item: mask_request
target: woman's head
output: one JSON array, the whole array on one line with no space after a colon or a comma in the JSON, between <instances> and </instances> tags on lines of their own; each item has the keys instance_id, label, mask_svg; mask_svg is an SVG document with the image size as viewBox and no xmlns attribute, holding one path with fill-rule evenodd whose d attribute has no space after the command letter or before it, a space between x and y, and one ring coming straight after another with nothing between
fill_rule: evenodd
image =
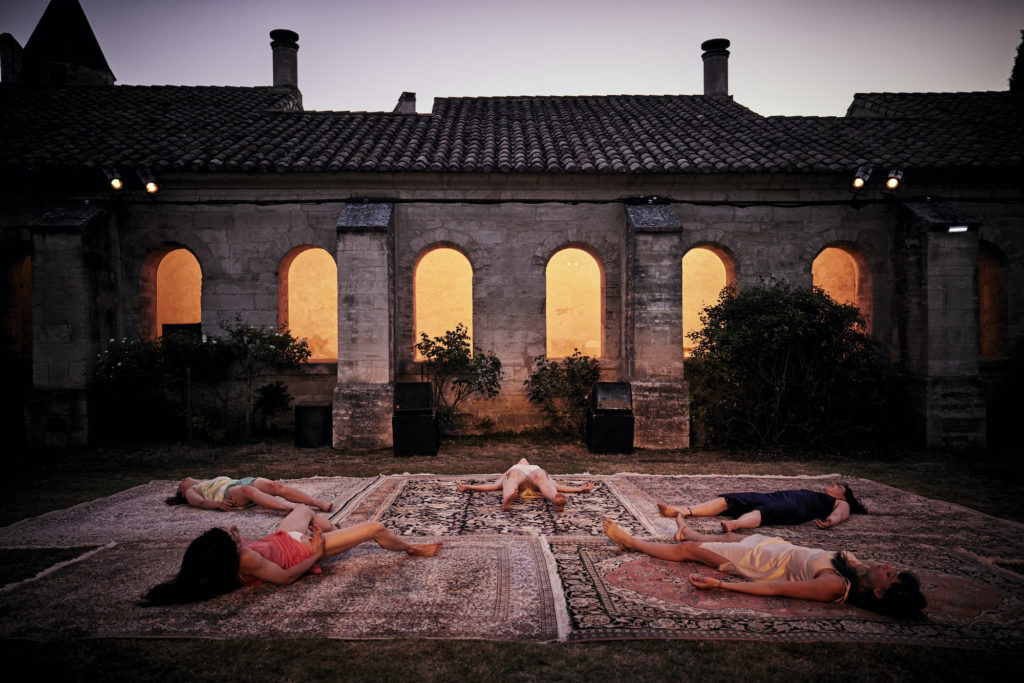
<instances>
[{"instance_id":1,"label":"woman's head","mask_svg":"<svg viewBox=\"0 0 1024 683\"><path fill-rule=\"evenodd\" d=\"M230 532L224 529L216 528L208 531L193 541L186 550L178 575L170 581L156 586L144 596L143 603L149 605L161 605L182 603L208 599L231 590L239 585L238 573L239 565L238 545Z\"/></svg>"},{"instance_id":2,"label":"woman's head","mask_svg":"<svg viewBox=\"0 0 1024 683\"><path fill-rule=\"evenodd\" d=\"M850 563L847 553L840 552L832 563L842 575L851 580L852 586L848 602L864 609L890 616L901 618L920 618L922 610L928 605L920 590L920 582L913 573L906 571L898 572L889 565L876 564L865 567L856 567Z\"/></svg>"},{"instance_id":3,"label":"woman's head","mask_svg":"<svg viewBox=\"0 0 1024 683\"><path fill-rule=\"evenodd\" d=\"M174 495L165 499L165 502L169 505L178 505L185 504L188 502L185 496L186 491L197 483L197 480L189 477L182 480L179 484Z\"/></svg>"},{"instance_id":4,"label":"woman's head","mask_svg":"<svg viewBox=\"0 0 1024 683\"><path fill-rule=\"evenodd\" d=\"M825 488L825 493L843 501L847 502L850 508L851 514L867 514L867 511L855 496L851 487L847 484L838 482L834 482Z\"/></svg>"}]
</instances>

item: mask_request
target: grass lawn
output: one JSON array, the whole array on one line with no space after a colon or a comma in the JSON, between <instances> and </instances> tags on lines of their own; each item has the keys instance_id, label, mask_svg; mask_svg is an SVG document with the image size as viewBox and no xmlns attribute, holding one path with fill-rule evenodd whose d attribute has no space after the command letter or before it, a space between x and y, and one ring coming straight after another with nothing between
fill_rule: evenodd
<instances>
[{"instance_id":1,"label":"grass lawn","mask_svg":"<svg viewBox=\"0 0 1024 683\"><path fill-rule=\"evenodd\" d=\"M65 640L43 643L0 640L0 655L38 676L77 680L309 680L316 677L373 681L415 677L419 681L503 679L530 680L628 679L637 681L733 679L738 680L989 680L1024 666L1024 653L881 645L796 644L780 645L748 642L616 641L579 644L414 640L344 641L322 639L213 641L178 639ZM8 458L9 477L0 482L0 525L120 491L152 480L223 474L292 478L308 476L372 476L379 474L430 472L440 474L498 473L524 454L553 473L764 474L841 474L864 477L926 496L964 505L998 516L1024 522L1024 461L1014 455L926 453L899 451L848 453L732 453L713 451L641 451L629 456L590 455L579 444L498 436L468 438L446 443L437 458L396 458L388 451L354 454L327 449L296 449L282 441L227 448L167 446L24 454ZM26 576L66 558L49 551L19 551L6 554L0 574L2 584Z\"/></svg>"}]
</instances>

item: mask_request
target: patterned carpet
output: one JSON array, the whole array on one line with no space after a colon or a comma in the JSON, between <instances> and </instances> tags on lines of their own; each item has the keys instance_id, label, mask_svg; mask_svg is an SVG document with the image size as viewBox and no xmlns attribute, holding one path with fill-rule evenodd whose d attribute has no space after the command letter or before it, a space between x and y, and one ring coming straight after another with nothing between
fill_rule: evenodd
<instances>
[{"instance_id":1,"label":"patterned carpet","mask_svg":"<svg viewBox=\"0 0 1024 683\"><path fill-rule=\"evenodd\" d=\"M1024 577L997 566L997 562L1024 559L1024 526L864 480L847 479L870 512L826 531L809 524L759 530L807 545L854 550L861 559L884 561L918 572L930 604L926 621L906 622L882 618L849 606L692 589L685 576L693 572L722 576L711 568L661 561L621 550L601 534L601 519L611 516L632 534L668 541L676 524L658 515L655 502L696 503L725 491L823 487L831 477L673 477L634 475L555 478L571 486L594 480L595 490L571 495L563 514L541 498L516 500L509 512L501 512L499 492L458 493L457 483L485 483L494 477L407 475L363 479L319 478L289 482L336 504L332 518L343 525L374 519L413 542L439 536L446 544L437 558L416 558L365 544L323 564L324 575L306 577L291 586L246 588L195 606L142 609L135 604L139 594L174 572L187 541L211 526L238 525L247 536L270 532L281 514L256 510L213 512L162 504L174 482L157 482L0 529L0 547L96 545L78 560L52 568L36 579L0 588L0 637L48 638L138 636L387 638L392 637L477 638L528 641L661 638L791 641L864 641L976 647L1024 648ZM694 526L711 534L720 530L718 518L695 520Z\"/></svg>"}]
</instances>

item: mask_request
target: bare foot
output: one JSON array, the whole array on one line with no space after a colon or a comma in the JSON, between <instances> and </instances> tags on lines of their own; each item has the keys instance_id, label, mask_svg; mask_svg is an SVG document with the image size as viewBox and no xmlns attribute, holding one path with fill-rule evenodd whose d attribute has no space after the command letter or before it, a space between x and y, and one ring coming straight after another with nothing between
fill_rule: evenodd
<instances>
[{"instance_id":1,"label":"bare foot","mask_svg":"<svg viewBox=\"0 0 1024 683\"><path fill-rule=\"evenodd\" d=\"M722 521L721 523L724 534L728 534L734 531L734 527L735 523L734 521Z\"/></svg>"},{"instance_id":2,"label":"bare foot","mask_svg":"<svg viewBox=\"0 0 1024 683\"><path fill-rule=\"evenodd\" d=\"M330 512L333 507L333 503L325 503L321 501L316 501L316 505L321 511L326 512Z\"/></svg>"},{"instance_id":3,"label":"bare foot","mask_svg":"<svg viewBox=\"0 0 1024 683\"><path fill-rule=\"evenodd\" d=\"M632 538L625 531L609 518L605 518L603 522L603 526L605 534L619 545L622 549L626 550L630 549L629 542Z\"/></svg>"},{"instance_id":4,"label":"bare foot","mask_svg":"<svg viewBox=\"0 0 1024 683\"><path fill-rule=\"evenodd\" d=\"M564 494L558 493L555 499L555 506L556 512L562 512L566 504L567 500Z\"/></svg>"},{"instance_id":5,"label":"bare foot","mask_svg":"<svg viewBox=\"0 0 1024 683\"><path fill-rule=\"evenodd\" d=\"M674 535L674 539L677 541L692 541L699 540L699 535L688 526L685 520L685 516L681 513L676 516L676 521L678 529Z\"/></svg>"},{"instance_id":6,"label":"bare foot","mask_svg":"<svg viewBox=\"0 0 1024 683\"><path fill-rule=\"evenodd\" d=\"M681 513L681 511L674 507L663 503L658 503L657 506L661 515L665 517L675 517Z\"/></svg>"},{"instance_id":7,"label":"bare foot","mask_svg":"<svg viewBox=\"0 0 1024 683\"><path fill-rule=\"evenodd\" d=\"M432 557L438 554L443 544L442 542L435 542L437 543L419 544L412 545L406 551L409 555L425 557Z\"/></svg>"}]
</instances>

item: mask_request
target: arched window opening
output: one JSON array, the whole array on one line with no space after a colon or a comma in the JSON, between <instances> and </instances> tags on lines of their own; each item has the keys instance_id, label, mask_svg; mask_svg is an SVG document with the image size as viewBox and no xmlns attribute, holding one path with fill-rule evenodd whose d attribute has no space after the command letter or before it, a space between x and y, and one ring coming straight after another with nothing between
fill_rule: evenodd
<instances>
[{"instance_id":1,"label":"arched window opening","mask_svg":"<svg viewBox=\"0 0 1024 683\"><path fill-rule=\"evenodd\" d=\"M708 246L701 246L689 250L682 259L682 303L683 347L684 357L689 357L697 344L689 335L702 329L703 325L700 320L700 313L706 308L716 304L723 288L735 284L735 272L730 258L721 250Z\"/></svg>"},{"instance_id":2,"label":"arched window opening","mask_svg":"<svg viewBox=\"0 0 1024 683\"><path fill-rule=\"evenodd\" d=\"M5 253L4 264L4 284L0 306L3 317L2 340L4 354L21 361L32 361L32 312L31 289L31 259L29 254L13 255L9 258Z\"/></svg>"},{"instance_id":3,"label":"arched window opening","mask_svg":"<svg viewBox=\"0 0 1024 683\"><path fill-rule=\"evenodd\" d=\"M183 248L168 251L159 261L156 274L156 325L153 337L162 336L166 331L165 326L201 325L201 304L202 272L198 261L191 252Z\"/></svg>"},{"instance_id":4,"label":"arched window opening","mask_svg":"<svg viewBox=\"0 0 1024 683\"><path fill-rule=\"evenodd\" d=\"M566 248L553 255L546 268L546 320L547 336L546 353L548 358L562 358L571 356L576 349L585 355L600 359L603 350L602 277L600 264L591 254L579 248Z\"/></svg>"},{"instance_id":5,"label":"arched window opening","mask_svg":"<svg viewBox=\"0 0 1024 683\"><path fill-rule=\"evenodd\" d=\"M471 264L464 254L453 248L440 247L427 252L417 264L414 275L414 324L415 332L414 343L419 343L422 333L432 338L438 337L462 324L467 330L471 348L473 336L473 273ZM422 354L415 350L415 361L423 360Z\"/></svg>"},{"instance_id":6,"label":"arched window opening","mask_svg":"<svg viewBox=\"0 0 1024 683\"><path fill-rule=\"evenodd\" d=\"M979 326L979 355L984 358L998 358L1006 356L1007 310L1007 281L1005 261L997 248L982 241L979 245L978 262Z\"/></svg>"},{"instance_id":7,"label":"arched window opening","mask_svg":"<svg viewBox=\"0 0 1024 683\"><path fill-rule=\"evenodd\" d=\"M856 306L867 323L868 332L870 332L871 312L871 301L870 282L861 257L856 251L843 247L827 247L821 251L812 264L812 285L819 288L838 303Z\"/></svg>"},{"instance_id":8,"label":"arched window opening","mask_svg":"<svg viewBox=\"0 0 1024 683\"><path fill-rule=\"evenodd\" d=\"M310 348L310 362L335 362L338 355L338 276L336 263L328 251L316 247L304 246L292 250L284 259L279 270L279 323L298 339L305 339Z\"/></svg>"}]
</instances>

